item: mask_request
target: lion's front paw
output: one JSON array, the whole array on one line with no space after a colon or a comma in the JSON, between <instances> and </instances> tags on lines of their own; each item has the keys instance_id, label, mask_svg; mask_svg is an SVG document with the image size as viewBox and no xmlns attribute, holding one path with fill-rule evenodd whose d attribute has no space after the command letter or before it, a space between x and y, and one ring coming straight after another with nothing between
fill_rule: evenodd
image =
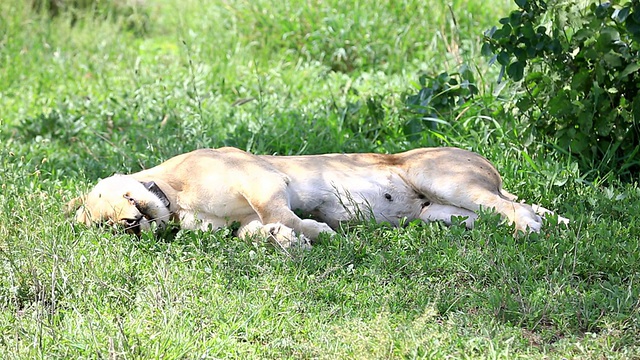
<instances>
[{"instance_id":1,"label":"lion's front paw","mask_svg":"<svg viewBox=\"0 0 640 360\"><path fill-rule=\"evenodd\" d=\"M533 210L530 206L524 204L520 204L516 211L515 227L516 233L521 232L525 233L536 232L536 233L540 231L542 226L542 218L537 214Z\"/></svg>"},{"instance_id":2,"label":"lion's front paw","mask_svg":"<svg viewBox=\"0 0 640 360\"><path fill-rule=\"evenodd\" d=\"M524 233L536 232L536 233L540 231L542 226L542 222L539 222L532 219L528 219L525 221L520 221L516 222L516 232L520 231Z\"/></svg>"},{"instance_id":3,"label":"lion's front paw","mask_svg":"<svg viewBox=\"0 0 640 360\"><path fill-rule=\"evenodd\" d=\"M267 238L273 241L280 247L284 249L296 248L305 249L311 249L311 242L308 238L301 234L300 235L296 234L294 230L280 223L264 224L263 231Z\"/></svg>"},{"instance_id":4,"label":"lion's front paw","mask_svg":"<svg viewBox=\"0 0 640 360\"><path fill-rule=\"evenodd\" d=\"M336 233L330 226L325 223L320 222L310 219L304 219L301 221L302 227L302 232L312 240L316 240L322 232L330 235L328 236L334 236Z\"/></svg>"}]
</instances>

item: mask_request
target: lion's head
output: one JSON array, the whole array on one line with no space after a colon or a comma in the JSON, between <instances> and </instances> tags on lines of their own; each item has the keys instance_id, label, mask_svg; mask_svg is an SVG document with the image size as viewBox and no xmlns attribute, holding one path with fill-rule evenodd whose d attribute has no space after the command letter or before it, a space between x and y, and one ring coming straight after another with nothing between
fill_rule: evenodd
<instances>
[{"instance_id":1,"label":"lion's head","mask_svg":"<svg viewBox=\"0 0 640 360\"><path fill-rule=\"evenodd\" d=\"M122 175L115 175L102 180L85 196L71 201L68 207L77 208L75 215L75 220L88 226L95 225L122 228L127 232L139 235L141 231L151 230L151 224L155 222L159 229L163 228L170 219L169 201L164 194L154 182L141 182L130 176Z\"/></svg>"}]
</instances>

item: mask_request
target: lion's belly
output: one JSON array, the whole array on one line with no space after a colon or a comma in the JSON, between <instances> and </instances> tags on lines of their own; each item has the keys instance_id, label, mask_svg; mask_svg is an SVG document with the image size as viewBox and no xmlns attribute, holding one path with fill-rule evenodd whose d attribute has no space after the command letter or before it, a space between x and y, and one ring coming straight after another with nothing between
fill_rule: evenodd
<instances>
[{"instance_id":1,"label":"lion's belly","mask_svg":"<svg viewBox=\"0 0 640 360\"><path fill-rule=\"evenodd\" d=\"M291 194L291 207L326 223L335 228L342 222L367 220L373 218L378 222L387 222L397 226L405 219L410 220L418 218L424 202L415 191L408 186L400 176L391 171L377 171L354 171L350 173L339 173L303 181L292 181L290 185Z\"/></svg>"}]
</instances>

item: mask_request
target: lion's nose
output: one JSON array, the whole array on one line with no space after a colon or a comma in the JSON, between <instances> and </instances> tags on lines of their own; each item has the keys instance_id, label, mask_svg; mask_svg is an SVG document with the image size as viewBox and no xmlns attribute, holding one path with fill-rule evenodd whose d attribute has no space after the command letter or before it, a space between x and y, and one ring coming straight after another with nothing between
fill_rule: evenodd
<instances>
[{"instance_id":1,"label":"lion's nose","mask_svg":"<svg viewBox=\"0 0 640 360\"><path fill-rule=\"evenodd\" d=\"M142 218L142 215L139 215L134 218L128 218L122 219L124 223L124 224L127 228L132 227L139 225L140 222Z\"/></svg>"}]
</instances>

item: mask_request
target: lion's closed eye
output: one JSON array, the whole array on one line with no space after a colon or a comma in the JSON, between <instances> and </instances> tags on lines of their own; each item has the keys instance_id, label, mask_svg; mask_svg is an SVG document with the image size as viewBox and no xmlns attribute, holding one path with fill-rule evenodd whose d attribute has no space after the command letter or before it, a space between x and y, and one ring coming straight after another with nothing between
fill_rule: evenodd
<instances>
[{"instance_id":1,"label":"lion's closed eye","mask_svg":"<svg viewBox=\"0 0 640 360\"><path fill-rule=\"evenodd\" d=\"M124 198L129 201L130 204L135 206L137 205L137 201L127 193L123 195Z\"/></svg>"},{"instance_id":2,"label":"lion's closed eye","mask_svg":"<svg viewBox=\"0 0 640 360\"><path fill-rule=\"evenodd\" d=\"M130 205L134 206L140 214L134 219L128 218L130 219L121 219L124 220L130 220L138 224L143 217L148 220L152 220L153 218L149 213L146 201L139 201L132 197L127 193L122 196L129 202Z\"/></svg>"}]
</instances>

